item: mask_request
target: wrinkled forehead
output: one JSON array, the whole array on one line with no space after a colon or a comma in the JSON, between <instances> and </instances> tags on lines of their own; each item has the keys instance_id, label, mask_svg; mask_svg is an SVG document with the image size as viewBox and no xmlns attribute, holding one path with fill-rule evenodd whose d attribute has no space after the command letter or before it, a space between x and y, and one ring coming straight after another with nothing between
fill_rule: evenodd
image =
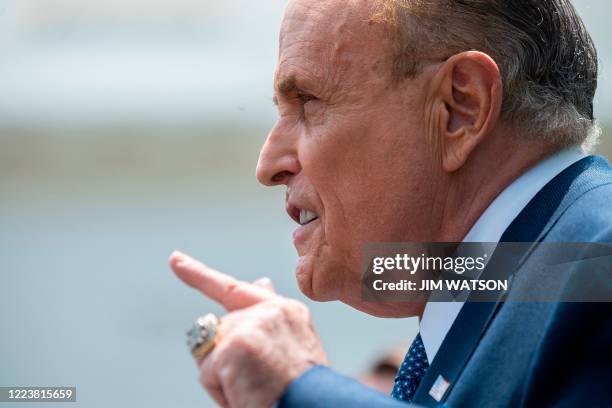
<instances>
[{"instance_id":1,"label":"wrinkled forehead","mask_svg":"<svg viewBox=\"0 0 612 408\"><path fill-rule=\"evenodd\" d=\"M280 38L280 65L289 62L307 61L319 65L321 69L325 66L341 68L345 65L348 55L353 60L357 57L369 58L374 53L380 53L380 42L381 28L371 22L372 11L370 2L363 0L291 0L288 5L282 21Z\"/></svg>"},{"instance_id":2,"label":"wrinkled forehead","mask_svg":"<svg viewBox=\"0 0 612 408\"><path fill-rule=\"evenodd\" d=\"M364 14L361 7L354 2L335 0L290 0L284 14L281 29L280 45L282 49L299 40L308 41L324 41L337 40L347 36L346 28L351 28L351 25L356 26L359 19L359 13Z\"/></svg>"}]
</instances>

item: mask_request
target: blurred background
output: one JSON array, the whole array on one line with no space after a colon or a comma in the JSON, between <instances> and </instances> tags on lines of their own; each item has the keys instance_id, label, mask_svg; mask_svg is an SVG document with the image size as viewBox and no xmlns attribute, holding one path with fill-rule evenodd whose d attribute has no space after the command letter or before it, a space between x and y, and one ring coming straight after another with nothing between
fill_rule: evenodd
<instances>
[{"instance_id":1,"label":"blurred background","mask_svg":"<svg viewBox=\"0 0 612 408\"><path fill-rule=\"evenodd\" d=\"M305 300L296 287L293 274L295 254L291 241L293 223L284 212L284 190L259 187L253 175L259 149L276 115L271 99L280 18L286 1L212 0L0 0L0 386L77 386L78 406L212 407L212 403L197 383L197 372L184 343L186 328L202 312L222 310L179 282L166 265L171 250L179 248L218 268L248 281L268 275L282 294L304 300L312 307L314 319L335 369L354 376L366 370L382 353L400 343L408 343L416 332L417 321L373 319L337 303L317 304ZM608 19L612 2L579 0L575 3L597 45L601 61L601 77L595 111L605 130L598 152L612 158L612 146L607 129L612 121L612 46Z\"/></svg>"}]
</instances>

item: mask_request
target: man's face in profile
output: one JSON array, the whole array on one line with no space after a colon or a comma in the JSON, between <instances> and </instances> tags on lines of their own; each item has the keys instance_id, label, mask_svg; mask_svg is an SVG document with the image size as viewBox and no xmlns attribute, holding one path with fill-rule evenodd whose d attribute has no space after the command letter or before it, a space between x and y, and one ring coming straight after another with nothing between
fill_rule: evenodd
<instances>
[{"instance_id":1,"label":"man's face in profile","mask_svg":"<svg viewBox=\"0 0 612 408\"><path fill-rule=\"evenodd\" d=\"M295 0L290 2L283 20L280 38L280 55L275 77L275 102L278 107L279 117L262 150L257 171L258 180L267 185L287 184L287 213L300 225L294 233L294 243L299 255L296 274L300 290L315 300L340 300L362 310L371 307L361 303L360 295L360 259L362 245L367 242L428 240L428 230L434 222L428 219L428 209L434 204L435 185L429 151L423 139L424 119L425 81L418 78L394 83L392 76L391 41L384 25L371 22L371 9L368 1L317 1Z\"/></svg>"}]
</instances>

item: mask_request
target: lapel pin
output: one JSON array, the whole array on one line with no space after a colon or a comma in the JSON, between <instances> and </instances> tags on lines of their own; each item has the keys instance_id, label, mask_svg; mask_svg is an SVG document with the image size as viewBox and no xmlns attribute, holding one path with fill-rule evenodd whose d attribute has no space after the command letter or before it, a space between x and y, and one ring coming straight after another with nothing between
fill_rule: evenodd
<instances>
[{"instance_id":1,"label":"lapel pin","mask_svg":"<svg viewBox=\"0 0 612 408\"><path fill-rule=\"evenodd\" d=\"M429 391L429 394L435 401L440 402L443 398L451 383L442 376L443 375L438 375L438 376L434 383Z\"/></svg>"}]
</instances>

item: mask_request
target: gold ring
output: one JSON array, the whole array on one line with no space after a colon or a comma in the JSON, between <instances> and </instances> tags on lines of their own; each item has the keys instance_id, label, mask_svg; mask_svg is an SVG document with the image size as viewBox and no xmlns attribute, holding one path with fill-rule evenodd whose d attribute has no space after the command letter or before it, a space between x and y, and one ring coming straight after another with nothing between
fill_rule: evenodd
<instances>
[{"instance_id":1,"label":"gold ring","mask_svg":"<svg viewBox=\"0 0 612 408\"><path fill-rule=\"evenodd\" d=\"M192 356L198 360L203 359L214 347L216 343L218 333L219 319L213 314L210 313L198 318L195 322L193 326L187 333L187 344L190 349Z\"/></svg>"}]
</instances>

